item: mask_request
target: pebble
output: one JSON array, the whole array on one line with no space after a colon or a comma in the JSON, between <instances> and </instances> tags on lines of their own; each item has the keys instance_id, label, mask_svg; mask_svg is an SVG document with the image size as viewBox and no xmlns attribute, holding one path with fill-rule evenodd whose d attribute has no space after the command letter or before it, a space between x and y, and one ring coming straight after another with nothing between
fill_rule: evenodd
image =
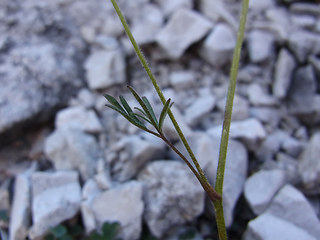
<instances>
[{"instance_id":1,"label":"pebble","mask_svg":"<svg viewBox=\"0 0 320 240\"><path fill-rule=\"evenodd\" d=\"M270 32L259 30L252 30L248 35L248 48L250 59L253 63L259 63L265 61L270 58L273 54L274 50L274 36Z\"/></svg>"}]
</instances>

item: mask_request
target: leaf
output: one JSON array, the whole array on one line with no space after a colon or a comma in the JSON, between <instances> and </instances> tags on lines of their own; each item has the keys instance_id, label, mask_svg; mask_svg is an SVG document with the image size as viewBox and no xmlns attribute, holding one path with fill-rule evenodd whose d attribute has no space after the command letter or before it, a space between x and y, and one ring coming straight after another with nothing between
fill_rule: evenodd
<instances>
[{"instance_id":1,"label":"leaf","mask_svg":"<svg viewBox=\"0 0 320 240\"><path fill-rule=\"evenodd\" d=\"M8 211L6 210L0 210L0 220L7 222L9 221Z\"/></svg>"},{"instance_id":2,"label":"leaf","mask_svg":"<svg viewBox=\"0 0 320 240\"><path fill-rule=\"evenodd\" d=\"M159 129L162 130L163 123L166 116L170 107L173 106L170 103L171 99L169 98L164 105L164 106L161 112L159 120Z\"/></svg>"},{"instance_id":3,"label":"leaf","mask_svg":"<svg viewBox=\"0 0 320 240\"><path fill-rule=\"evenodd\" d=\"M56 238L60 238L67 234L67 228L65 226L61 225L57 225L56 227L50 229L50 231Z\"/></svg>"},{"instance_id":4,"label":"leaf","mask_svg":"<svg viewBox=\"0 0 320 240\"><path fill-rule=\"evenodd\" d=\"M141 106L144 111L145 114L150 121L153 126L157 129L158 127L157 121L154 121L154 120L151 113L150 113L148 108L145 103L135 91L134 89L129 86L128 87L129 89L138 102Z\"/></svg>"},{"instance_id":5,"label":"leaf","mask_svg":"<svg viewBox=\"0 0 320 240\"><path fill-rule=\"evenodd\" d=\"M148 110L148 111L150 114L154 123L156 123L156 126L158 126L158 122L152 107L150 103L146 97L142 97L142 99L146 106Z\"/></svg>"},{"instance_id":6,"label":"leaf","mask_svg":"<svg viewBox=\"0 0 320 240\"><path fill-rule=\"evenodd\" d=\"M120 112L126 113L126 112L123 108L114 97L110 96L112 95L105 94L104 96L112 106L114 106L116 109L112 108L115 110L117 109L117 111ZM110 107L110 105L106 105L109 107Z\"/></svg>"},{"instance_id":7,"label":"leaf","mask_svg":"<svg viewBox=\"0 0 320 240\"><path fill-rule=\"evenodd\" d=\"M60 238L62 240L73 240L73 238L69 235L65 235Z\"/></svg>"},{"instance_id":8,"label":"leaf","mask_svg":"<svg viewBox=\"0 0 320 240\"><path fill-rule=\"evenodd\" d=\"M110 239L110 240L115 238L118 232L120 225L119 223L115 222L109 223L107 222L103 224L102 229L103 235L105 238L106 239Z\"/></svg>"},{"instance_id":9,"label":"leaf","mask_svg":"<svg viewBox=\"0 0 320 240\"><path fill-rule=\"evenodd\" d=\"M131 108L127 102L124 98L125 97L121 96L119 97L122 104L125 109L126 109L127 113L129 113L133 112Z\"/></svg>"}]
</instances>

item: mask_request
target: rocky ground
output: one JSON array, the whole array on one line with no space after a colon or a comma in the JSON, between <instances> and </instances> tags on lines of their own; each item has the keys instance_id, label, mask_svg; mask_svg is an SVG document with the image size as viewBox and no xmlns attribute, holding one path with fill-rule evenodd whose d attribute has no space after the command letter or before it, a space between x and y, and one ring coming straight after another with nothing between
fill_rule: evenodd
<instances>
[{"instance_id":1,"label":"rocky ground","mask_svg":"<svg viewBox=\"0 0 320 240\"><path fill-rule=\"evenodd\" d=\"M104 222L120 222L119 237L125 240L146 239L146 232L158 239L181 239L186 232L194 233L194 239L217 239L212 207L196 179L182 161L159 140L137 129L118 114L105 106L104 92L116 96L123 94L132 105L138 105L125 87L128 83L142 95L146 95L158 111L161 104L137 58L109 1L101 0L53 0L49 1L21 0L0 0L0 185L1 235L13 240L41 239L50 228L60 224L81 226L86 233L99 229ZM283 239L298 240L317 240L320 235L320 44L320 6L318 1L272 0L251 0L235 100L223 194L226 220L231 239L256 240ZM241 1L231 0L118 0L138 42L141 46L166 97L174 99L173 111L210 181L215 179L218 152L231 57L235 44ZM178 148L182 148L171 124L168 120L164 125L165 133Z\"/></svg>"}]
</instances>

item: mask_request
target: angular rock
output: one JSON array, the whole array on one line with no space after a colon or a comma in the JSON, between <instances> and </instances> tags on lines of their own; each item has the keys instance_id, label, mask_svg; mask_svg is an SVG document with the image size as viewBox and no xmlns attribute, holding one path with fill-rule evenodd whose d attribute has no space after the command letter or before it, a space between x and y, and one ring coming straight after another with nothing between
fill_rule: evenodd
<instances>
[{"instance_id":1,"label":"angular rock","mask_svg":"<svg viewBox=\"0 0 320 240\"><path fill-rule=\"evenodd\" d=\"M244 194L247 201L250 207L256 215L260 214L265 210L266 210L272 199L277 192L285 183L286 179L285 174L283 171L275 169L276 170L261 170L250 177L246 181L244 189Z\"/></svg>"},{"instance_id":2,"label":"angular rock","mask_svg":"<svg viewBox=\"0 0 320 240\"><path fill-rule=\"evenodd\" d=\"M136 42L141 45L143 44L147 44L155 41L155 37L161 28L164 21L164 17L163 14L159 8L154 4L145 4L138 10L139 16L133 19L132 26L132 33L135 38Z\"/></svg>"},{"instance_id":3,"label":"angular rock","mask_svg":"<svg viewBox=\"0 0 320 240\"><path fill-rule=\"evenodd\" d=\"M97 116L93 110L86 110L84 107L81 106L77 107L72 107L64 109L58 112L56 116L55 123L56 128L65 128L79 129L79 130L91 133L98 133L102 131L102 126Z\"/></svg>"},{"instance_id":4,"label":"angular rock","mask_svg":"<svg viewBox=\"0 0 320 240\"><path fill-rule=\"evenodd\" d=\"M165 150L165 146L163 142L155 141L157 140L144 139L138 136L133 135L125 137L114 145L112 146L111 150L117 153L120 159L114 162L112 166L114 178L120 181L125 181L135 176L138 172L143 166L146 162L157 159L161 158L164 154Z\"/></svg>"},{"instance_id":5,"label":"angular rock","mask_svg":"<svg viewBox=\"0 0 320 240\"><path fill-rule=\"evenodd\" d=\"M169 81L173 87L173 88L177 90L177 91L189 88L195 83L195 76L194 72L190 71L174 71L176 72L172 72L169 76Z\"/></svg>"},{"instance_id":6,"label":"angular rock","mask_svg":"<svg viewBox=\"0 0 320 240\"><path fill-rule=\"evenodd\" d=\"M255 149L257 145L259 145L260 141L266 138L266 132L262 124L256 119L252 118L241 121L239 121L231 123L230 130L230 137L232 138L239 139L250 149ZM222 126L217 126L211 128L207 131L209 135L219 138L221 135L222 130Z\"/></svg>"},{"instance_id":7,"label":"angular rock","mask_svg":"<svg viewBox=\"0 0 320 240\"><path fill-rule=\"evenodd\" d=\"M170 15L181 8L192 9L193 5L193 1L191 0L156 0L156 3L159 4L162 9L162 10L166 16Z\"/></svg>"},{"instance_id":8,"label":"angular rock","mask_svg":"<svg viewBox=\"0 0 320 240\"><path fill-rule=\"evenodd\" d=\"M142 229L142 216L144 208L144 204L142 199L143 191L142 184L136 181L131 181L116 187L104 192L100 195L93 201L92 207L97 223L100 228L105 222L117 222L121 225L120 230L119 237L125 240L135 240L139 239Z\"/></svg>"},{"instance_id":9,"label":"angular rock","mask_svg":"<svg viewBox=\"0 0 320 240\"><path fill-rule=\"evenodd\" d=\"M246 149L242 144L231 139L229 142L225 174L223 198L224 202L225 221L227 226L231 226L233 219L233 211L239 197L242 192L246 178L247 172L248 158ZM220 137L214 138L210 137L207 133L200 132L196 132L187 139L200 165L211 183L215 183L219 153ZM182 144L181 142L175 145L185 156L189 156ZM178 157L175 153L171 152L171 156L178 159Z\"/></svg>"},{"instance_id":10,"label":"angular rock","mask_svg":"<svg viewBox=\"0 0 320 240\"><path fill-rule=\"evenodd\" d=\"M253 0L249 2L249 7L251 11L262 11L266 9L270 8L274 6L275 2L274 0Z\"/></svg>"},{"instance_id":11,"label":"angular rock","mask_svg":"<svg viewBox=\"0 0 320 240\"><path fill-rule=\"evenodd\" d=\"M85 63L86 76L90 89L96 90L97 89L101 89L111 87L112 85L124 83L126 78L125 73L126 69L125 62L123 54L120 49L110 51L98 51L91 54L88 58Z\"/></svg>"},{"instance_id":12,"label":"angular rock","mask_svg":"<svg viewBox=\"0 0 320 240\"><path fill-rule=\"evenodd\" d=\"M252 83L248 88L248 97L250 101L253 105L268 106L272 106L277 104L277 100L271 95L270 95L264 90L260 84L256 83Z\"/></svg>"},{"instance_id":13,"label":"angular rock","mask_svg":"<svg viewBox=\"0 0 320 240\"><path fill-rule=\"evenodd\" d=\"M233 29L228 25L224 23L218 23L213 29L209 36L205 40L200 50L200 56L215 67L220 67L224 65L229 62L230 62L236 42L236 35Z\"/></svg>"},{"instance_id":14,"label":"angular rock","mask_svg":"<svg viewBox=\"0 0 320 240\"><path fill-rule=\"evenodd\" d=\"M37 166L33 166L27 171L23 173L16 176L14 190L14 197L11 211L9 232L10 234L10 240L16 240L25 239L28 234L28 230L31 224L31 181L30 176L35 170Z\"/></svg>"},{"instance_id":15,"label":"angular rock","mask_svg":"<svg viewBox=\"0 0 320 240\"><path fill-rule=\"evenodd\" d=\"M291 113L301 115L309 114L313 114L316 107L314 104L317 85L315 75L311 65L307 65L307 66L299 68L294 75L292 83L289 90L289 109Z\"/></svg>"},{"instance_id":16,"label":"angular rock","mask_svg":"<svg viewBox=\"0 0 320 240\"><path fill-rule=\"evenodd\" d=\"M283 114L280 109L273 107L251 107L249 111L249 115L253 118L255 118L262 122L266 127L269 126L273 129L277 128L278 125Z\"/></svg>"},{"instance_id":17,"label":"angular rock","mask_svg":"<svg viewBox=\"0 0 320 240\"><path fill-rule=\"evenodd\" d=\"M22 134L21 128L27 126L31 123L34 124L49 120L52 115L52 111L59 105L66 104L68 99L75 93L81 84L80 80L77 76L77 68L73 59L75 53L71 53L75 47L70 48L71 51L65 51L50 43L43 42L42 40L36 43L21 39L20 43L9 51L1 62L0 67L1 82L2 86L0 89L0 116L7 116L0 119L0 135L4 134L2 140L6 141L11 139L16 135Z\"/></svg>"},{"instance_id":18,"label":"angular rock","mask_svg":"<svg viewBox=\"0 0 320 240\"><path fill-rule=\"evenodd\" d=\"M181 225L192 220L198 216L203 212L204 204L204 192L201 187L196 178L188 168L183 163L175 161L164 160L160 161L156 161L149 164L139 173L138 180L144 184L144 198L146 206L145 207L144 218L149 228L153 235L161 239L172 227Z\"/></svg>"},{"instance_id":19,"label":"angular rock","mask_svg":"<svg viewBox=\"0 0 320 240\"><path fill-rule=\"evenodd\" d=\"M259 30L254 30L249 33L248 38L248 43L249 55L252 62L257 63L262 62L266 60L270 57L274 50L274 37L270 32Z\"/></svg>"},{"instance_id":20,"label":"angular rock","mask_svg":"<svg viewBox=\"0 0 320 240\"><path fill-rule=\"evenodd\" d=\"M235 94L234 99L232 115L232 120L236 121L243 120L247 119L249 116L249 104L247 100L237 94ZM221 99L217 104L218 109L222 112L225 110L226 101L225 99Z\"/></svg>"},{"instance_id":21,"label":"angular rock","mask_svg":"<svg viewBox=\"0 0 320 240\"><path fill-rule=\"evenodd\" d=\"M276 34L275 35L275 36L278 41L283 42L287 40L288 39L291 32L294 31L291 21L290 16L286 8L282 7L275 7L273 8L267 9L265 14L268 21L269 20L270 21L268 25L268 30Z\"/></svg>"},{"instance_id":22,"label":"angular rock","mask_svg":"<svg viewBox=\"0 0 320 240\"><path fill-rule=\"evenodd\" d=\"M290 185L285 185L277 194L267 210L267 213L282 219L291 223L299 227L310 234L316 239L320 236L320 221L317 216L313 208L304 195L297 189Z\"/></svg>"},{"instance_id":23,"label":"angular rock","mask_svg":"<svg viewBox=\"0 0 320 240\"><path fill-rule=\"evenodd\" d=\"M293 72L296 66L295 60L288 50L284 49L281 49L280 53L279 53L277 61L275 65L275 78L273 86L273 94L278 98L282 99L287 96L287 92L289 88L290 85Z\"/></svg>"},{"instance_id":24,"label":"angular rock","mask_svg":"<svg viewBox=\"0 0 320 240\"><path fill-rule=\"evenodd\" d=\"M209 93L208 94L202 95L198 98L186 109L184 113L186 121L190 126L193 126L197 124L207 114L214 108L215 104L216 101L214 96Z\"/></svg>"},{"instance_id":25,"label":"angular rock","mask_svg":"<svg viewBox=\"0 0 320 240\"><path fill-rule=\"evenodd\" d=\"M291 240L302 240L300 239L309 240L315 240L317 239L307 232L291 223L280 218L274 216L270 214L263 214L255 219L250 221L247 229L244 235L244 240L272 240L276 239Z\"/></svg>"},{"instance_id":26,"label":"angular rock","mask_svg":"<svg viewBox=\"0 0 320 240\"><path fill-rule=\"evenodd\" d=\"M213 20L215 22L223 21L226 22L235 29L237 29L237 21L236 19L228 8L225 2L221 0L212 1L210 0L201 0L200 3L200 11L206 16Z\"/></svg>"},{"instance_id":27,"label":"angular rock","mask_svg":"<svg viewBox=\"0 0 320 240\"><path fill-rule=\"evenodd\" d=\"M32 239L39 237L46 233L50 227L53 227L64 221L73 217L80 210L81 196L81 190L78 178L78 172L68 171L70 172L59 172L53 173L39 172L33 173L31 177L32 187L32 213L33 225L29 232L29 237Z\"/></svg>"},{"instance_id":28,"label":"angular rock","mask_svg":"<svg viewBox=\"0 0 320 240\"><path fill-rule=\"evenodd\" d=\"M82 191L82 195L81 212L82 218L86 233L89 233L93 231L97 228L96 223L96 221L92 207L93 200L102 193L102 191L99 187L97 183L93 179L89 179L84 185Z\"/></svg>"},{"instance_id":29,"label":"angular rock","mask_svg":"<svg viewBox=\"0 0 320 240\"><path fill-rule=\"evenodd\" d=\"M308 144L302 154L299 161L299 175L301 176L303 185L305 190L309 192L320 193L320 163L319 159L320 149L320 132L316 132L311 138Z\"/></svg>"},{"instance_id":30,"label":"angular rock","mask_svg":"<svg viewBox=\"0 0 320 240\"><path fill-rule=\"evenodd\" d=\"M173 59L177 59L181 57L187 48L194 43L198 41L205 36L212 26L211 22L198 13L192 10L180 9L173 14L170 19L166 26L160 31L156 37L157 42L166 52L169 57Z\"/></svg>"},{"instance_id":31,"label":"angular rock","mask_svg":"<svg viewBox=\"0 0 320 240\"><path fill-rule=\"evenodd\" d=\"M313 54L312 55L320 53L320 41L319 34L304 30L297 30L299 31L294 31L290 34L289 39L289 46L292 51L295 55L298 61L301 63L306 61L309 55Z\"/></svg>"},{"instance_id":32,"label":"angular rock","mask_svg":"<svg viewBox=\"0 0 320 240\"><path fill-rule=\"evenodd\" d=\"M45 141L45 154L54 165L55 169L60 170L78 170L83 180L88 179L93 176L96 163L101 153L99 146L94 137L83 132L79 130L73 129L64 128L55 130Z\"/></svg>"}]
</instances>

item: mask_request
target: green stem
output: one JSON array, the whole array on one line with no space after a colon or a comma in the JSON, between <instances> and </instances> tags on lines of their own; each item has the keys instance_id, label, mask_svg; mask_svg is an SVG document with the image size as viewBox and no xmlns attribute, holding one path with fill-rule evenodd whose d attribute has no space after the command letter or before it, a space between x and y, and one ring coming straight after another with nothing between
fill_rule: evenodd
<instances>
[{"instance_id":1,"label":"green stem","mask_svg":"<svg viewBox=\"0 0 320 240\"><path fill-rule=\"evenodd\" d=\"M159 97L163 104L165 104L166 100L158 84L157 83L155 78L143 54L135 40L125 19L122 13L115 0L111 0L112 3L129 38L131 42L140 61L152 82L153 85ZM202 179L204 181L208 184L210 184L209 183L202 170L184 135L181 130L181 129L176 120L171 110L169 108L168 113L168 114L178 134L186 149Z\"/></svg>"},{"instance_id":2,"label":"green stem","mask_svg":"<svg viewBox=\"0 0 320 240\"><path fill-rule=\"evenodd\" d=\"M237 41L233 56L232 64L230 72L230 83L227 97L223 127L221 138L219 158L215 187L216 191L222 196L223 191L224 173L225 169L227 152L229 135L231 119L232 115L233 102L235 91L238 72L241 49L243 41L245 29L247 15L249 3L249 0L244 0L243 2L239 28L237 35ZM227 236L224 218L223 208L223 204L222 199L217 201L213 202L215 208L218 231L220 240L227 240Z\"/></svg>"}]
</instances>

